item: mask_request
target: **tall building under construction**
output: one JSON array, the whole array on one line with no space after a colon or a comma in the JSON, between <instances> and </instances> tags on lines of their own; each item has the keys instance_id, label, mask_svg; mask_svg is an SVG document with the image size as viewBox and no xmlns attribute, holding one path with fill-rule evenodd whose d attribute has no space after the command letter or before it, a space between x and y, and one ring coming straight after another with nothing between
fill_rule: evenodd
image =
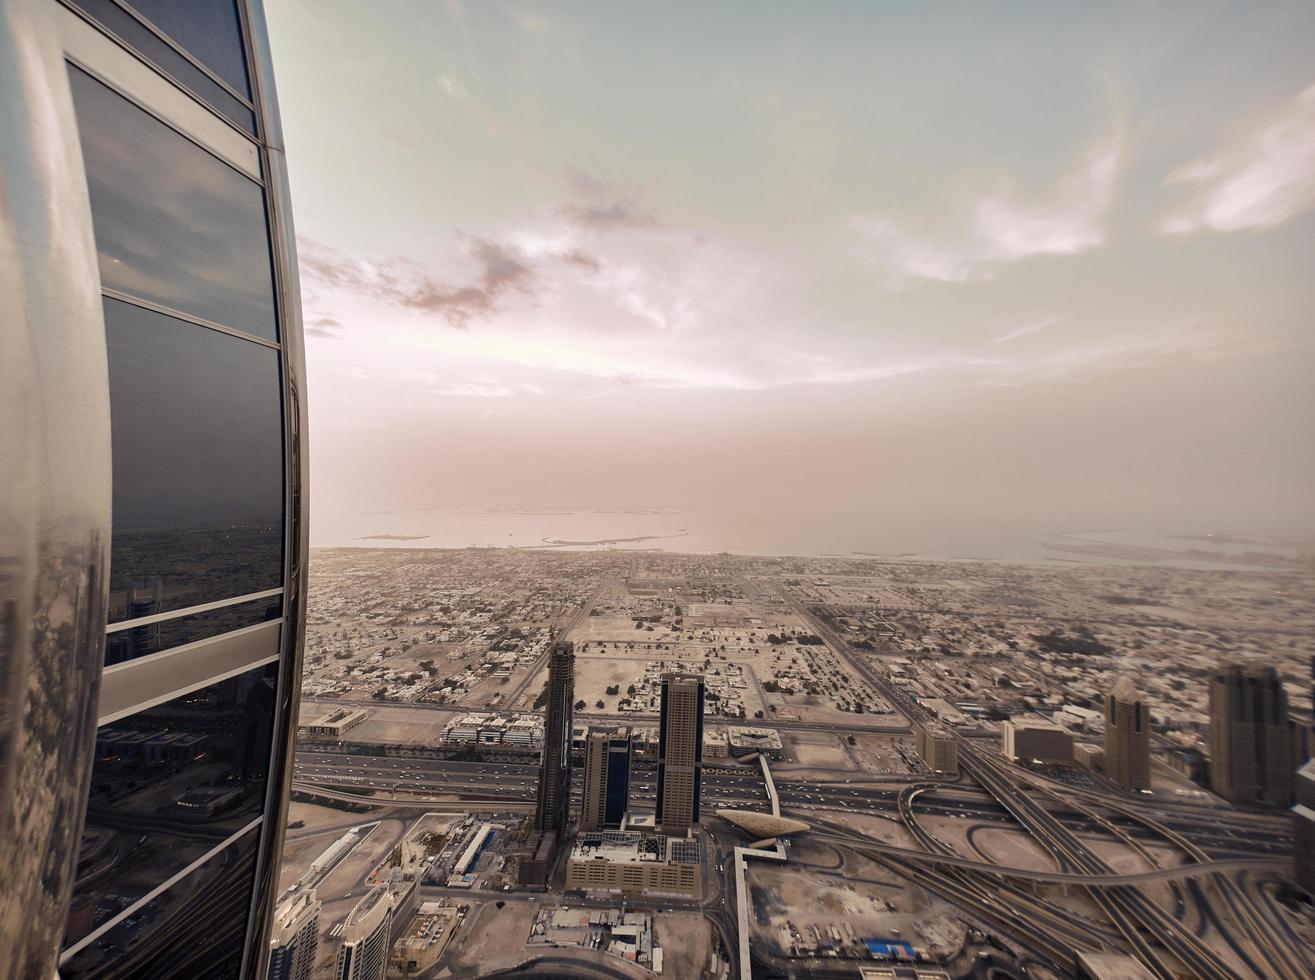
<instances>
[{"instance_id":1,"label":"tall building under construction","mask_svg":"<svg viewBox=\"0 0 1315 980\"><path fill-rule=\"evenodd\" d=\"M1135 791L1150 790L1150 765L1149 717L1143 700L1130 677L1124 675L1118 679L1106 697L1104 749L1104 765L1107 776L1114 782L1125 789Z\"/></svg>"},{"instance_id":2,"label":"tall building under construction","mask_svg":"<svg viewBox=\"0 0 1315 980\"><path fill-rule=\"evenodd\" d=\"M591 728L586 739L580 827L581 831L596 831L620 826L628 808L632 747L631 729L627 726L621 726L614 729Z\"/></svg>"},{"instance_id":3,"label":"tall building under construction","mask_svg":"<svg viewBox=\"0 0 1315 980\"><path fill-rule=\"evenodd\" d=\"M571 743L573 720L574 680L574 647L571 641L555 641L550 655L544 733L544 743L539 774L535 830L550 832L559 838L566 829L570 796L571 768Z\"/></svg>"},{"instance_id":4,"label":"tall building under construction","mask_svg":"<svg viewBox=\"0 0 1315 980\"><path fill-rule=\"evenodd\" d=\"M669 836L685 835L699 820L703 733L704 683L702 675L669 673L662 676L661 689L657 795L657 818L663 833Z\"/></svg>"},{"instance_id":5,"label":"tall building under construction","mask_svg":"<svg viewBox=\"0 0 1315 980\"><path fill-rule=\"evenodd\" d=\"M1232 663L1214 674L1210 686L1210 781L1213 792L1234 804L1263 803L1286 806L1292 802L1295 773L1292 740L1288 719L1288 703L1281 679L1273 666L1247 666Z\"/></svg>"}]
</instances>

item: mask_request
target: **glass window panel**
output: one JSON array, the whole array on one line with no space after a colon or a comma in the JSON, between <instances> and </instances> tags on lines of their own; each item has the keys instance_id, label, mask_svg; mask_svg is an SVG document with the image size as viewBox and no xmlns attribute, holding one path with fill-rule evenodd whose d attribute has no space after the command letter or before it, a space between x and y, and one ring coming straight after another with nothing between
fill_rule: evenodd
<instances>
[{"instance_id":1,"label":"glass window panel","mask_svg":"<svg viewBox=\"0 0 1315 980\"><path fill-rule=\"evenodd\" d=\"M219 324L268 339L276 339L270 246L261 187L81 70L69 68L85 162L103 285Z\"/></svg>"},{"instance_id":2,"label":"glass window panel","mask_svg":"<svg viewBox=\"0 0 1315 980\"><path fill-rule=\"evenodd\" d=\"M74 5L200 99L247 133L255 135L255 117L252 110L112 0L70 0ZM245 79L245 63L243 59L238 75L241 83L233 86L249 99L249 91ZM182 4L172 0L168 6L186 10L211 4L192 3ZM223 72L211 64L212 71L231 82Z\"/></svg>"},{"instance_id":3,"label":"glass window panel","mask_svg":"<svg viewBox=\"0 0 1315 980\"><path fill-rule=\"evenodd\" d=\"M110 633L106 641L104 664L109 666L245 627L277 619L282 615L282 595L265 598L175 619L139 626ZM153 592L144 596L133 595L134 602L141 599L153 601Z\"/></svg>"},{"instance_id":4,"label":"glass window panel","mask_svg":"<svg viewBox=\"0 0 1315 980\"><path fill-rule=\"evenodd\" d=\"M116 300L105 299L113 453L113 531L111 553L109 622L116 622L280 587L282 575L282 432L278 351Z\"/></svg>"},{"instance_id":5,"label":"glass window panel","mask_svg":"<svg viewBox=\"0 0 1315 980\"><path fill-rule=\"evenodd\" d=\"M100 728L72 905L64 943L66 948L104 924L262 814L275 708L277 667L271 663Z\"/></svg>"},{"instance_id":6,"label":"glass window panel","mask_svg":"<svg viewBox=\"0 0 1315 980\"><path fill-rule=\"evenodd\" d=\"M236 980L240 972L247 914L254 884L259 827L236 841L71 958L59 969L61 980L164 980L169 977L190 980Z\"/></svg>"},{"instance_id":7,"label":"glass window panel","mask_svg":"<svg viewBox=\"0 0 1315 980\"><path fill-rule=\"evenodd\" d=\"M189 0L185 4L174 0L123 0L127 5L140 13L159 29L245 96L251 98L237 6L234 0Z\"/></svg>"}]
</instances>

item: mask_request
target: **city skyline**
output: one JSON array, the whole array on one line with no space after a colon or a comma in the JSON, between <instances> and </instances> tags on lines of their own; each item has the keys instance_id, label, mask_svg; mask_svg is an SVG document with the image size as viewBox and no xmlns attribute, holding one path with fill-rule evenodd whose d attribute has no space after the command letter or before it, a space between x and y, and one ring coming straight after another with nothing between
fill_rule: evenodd
<instances>
[{"instance_id":1,"label":"city skyline","mask_svg":"<svg viewBox=\"0 0 1315 980\"><path fill-rule=\"evenodd\" d=\"M1315 236L1315 6L1133 4L624 4L299 0L0 0L0 391L0 980L283 980L564 976L745 980L790 976L860 980L1304 980L1315 975L1315 526L1310 255Z\"/></svg>"},{"instance_id":2,"label":"city skyline","mask_svg":"<svg viewBox=\"0 0 1315 980\"><path fill-rule=\"evenodd\" d=\"M1315 463L1303 446L1312 421L1308 259L1315 241L1315 77L1300 54L1315 40L1315 16L1307 5L1206 5L1191 12L1122 4L1072 10L985 5L906 9L833 3L825 9L670 6L658 23L624 7L395 4L381 10L284 2L269 11L294 181L312 378L316 543L339 543L383 530L347 518L362 511L459 506L676 506L694 509L701 550L819 553L844 549L1008 556L1010 540L1085 529L1310 534ZM481 536L429 532L439 544L497 543ZM627 536L627 521L608 520L586 537ZM787 514L796 533L764 538ZM551 465L554 481L536 487L530 475Z\"/></svg>"}]
</instances>

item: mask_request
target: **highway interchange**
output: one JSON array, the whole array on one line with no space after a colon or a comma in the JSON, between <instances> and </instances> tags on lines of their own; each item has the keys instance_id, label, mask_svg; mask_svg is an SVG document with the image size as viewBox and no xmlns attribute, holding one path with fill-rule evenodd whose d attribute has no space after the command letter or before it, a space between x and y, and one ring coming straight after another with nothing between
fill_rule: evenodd
<instances>
[{"instance_id":1,"label":"highway interchange","mask_svg":"<svg viewBox=\"0 0 1315 980\"><path fill-rule=\"evenodd\" d=\"M826 872L842 874L849 855L872 859L949 901L1020 953L1018 966L1040 965L1059 976L1071 974L1079 950L1129 951L1161 980L1184 976L1298 980L1315 975L1315 961L1282 918L1269 885L1290 854L1291 842L1284 820L1209 806L1126 796L1057 784L1006 763L999 755L960 737L959 758L966 779L952 784L919 778L879 778L846 771L801 780L774 773L782 812L812 824L811 840L834 851L838 864ZM297 754L293 788L386 806L525 812L532 808L537 770L531 763L452 760L412 749L402 757L306 749ZM764 808L768 799L759 767L719 760L704 767L704 813L720 808ZM975 848L974 833L985 827L1023 829L1052 858L1056 871L1001 868ZM778 593L848 665L911 722L924 720L924 710L848 650L846 644L781 588ZM733 889L726 869L714 875L709 865L710 894L700 906L731 952ZM918 850L878 842L843 822L853 813L900 823L922 848ZM783 960L754 950L754 973L834 976L834 965ZM1039 883L1081 886L1100 915L1079 914L1039 895ZM1149 871L1118 873L1092 847L1096 840L1116 841L1151 865ZM975 858L957 852L926 828L922 817L961 819ZM631 783L631 808L642 812L654 803L654 764L637 760ZM874 718L838 727L779 721L771 727L890 733L893 721ZM719 871L736 840L727 827L709 819ZM1167 908L1138 886L1162 881L1173 898ZM695 908L697 903L663 901L664 905ZM1177 861L1163 861L1165 850L1177 851ZM585 721L637 720L584 716Z\"/></svg>"}]
</instances>

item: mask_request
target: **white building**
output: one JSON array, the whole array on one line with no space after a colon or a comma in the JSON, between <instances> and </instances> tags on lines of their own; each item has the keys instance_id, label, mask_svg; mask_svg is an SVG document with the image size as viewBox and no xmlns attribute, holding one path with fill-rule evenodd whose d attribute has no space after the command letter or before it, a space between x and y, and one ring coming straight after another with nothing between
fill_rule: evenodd
<instances>
[{"instance_id":1,"label":"white building","mask_svg":"<svg viewBox=\"0 0 1315 980\"><path fill-rule=\"evenodd\" d=\"M374 887L350 913L344 926L342 944L338 952L335 969L336 980L386 980L391 942L391 931L393 919L393 892L387 885L381 884Z\"/></svg>"},{"instance_id":2,"label":"white building","mask_svg":"<svg viewBox=\"0 0 1315 980\"><path fill-rule=\"evenodd\" d=\"M270 940L270 956L267 976L269 980L311 980L318 948L318 928L321 906L313 887L297 892L279 904L276 910Z\"/></svg>"}]
</instances>

